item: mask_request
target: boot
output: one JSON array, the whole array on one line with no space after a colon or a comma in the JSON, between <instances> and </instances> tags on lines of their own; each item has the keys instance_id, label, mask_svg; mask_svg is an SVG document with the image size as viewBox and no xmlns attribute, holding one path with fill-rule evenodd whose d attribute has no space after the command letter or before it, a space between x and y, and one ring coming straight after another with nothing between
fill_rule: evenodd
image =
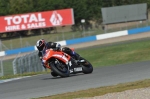
<instances>
[{"instance_id":1,"label":"boot","mask_svg":"<svg viewBox=\"0 0 150 99\"><path fill-rule=\"evenodd\" d=\"M80 56L80 55L74 52L74 55L73 56L77 62L77 63L81 63L86 61L82 59L81 61Z\"/></svg>"},{"instance_id":2,"label":"boot","mask_svg":"<svg viewBox=\"0 0 150 99\"><path fill-rule=\"evenodd\" d=\"M73 59L78 60L80 59L80 57L76 52L72 51L71 56Z\"/></svg>"}]
</instances>

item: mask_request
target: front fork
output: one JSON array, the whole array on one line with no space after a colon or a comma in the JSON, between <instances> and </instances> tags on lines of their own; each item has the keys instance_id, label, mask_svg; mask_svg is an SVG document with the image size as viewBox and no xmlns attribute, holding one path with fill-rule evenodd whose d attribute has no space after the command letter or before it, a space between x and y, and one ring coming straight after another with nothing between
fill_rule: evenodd
<instances>
[{"instance_id":1,"label":"front fork","mask_svg":"<svg viewBox=\"0 0 150 99\"><path fill-rule=\"evenodd\" d=\"M79 65L76 61L75 59L71 58L69 62L68 63L68 68L70 71L70 73L76 73L77 72L76 69L81 68L83 67L79 66ZM80 72L82 71L81 69Z\"/></svg>"}]
</instances>

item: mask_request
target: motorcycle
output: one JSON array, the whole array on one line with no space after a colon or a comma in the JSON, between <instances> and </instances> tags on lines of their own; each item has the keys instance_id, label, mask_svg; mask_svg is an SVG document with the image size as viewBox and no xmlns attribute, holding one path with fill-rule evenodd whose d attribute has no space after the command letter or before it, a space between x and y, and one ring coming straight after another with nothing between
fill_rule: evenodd
<instances>
[{"instance_id":1,"label":"motorcycle","mask_svg":"<svg viewBox=\"0 0 150 99\"><path fill-rule=\"evenodd\" d=\"M69 77L71 73L72 74L81 73L88 74L93 72L93 67L91 63L87 60L82 57L81 56L79 60L82 60L79 62L69 55L59 50L49 49L47 49L45 55L43 56L43 60L44 64L46 67L47 68L51 69L51 75L55 77L59 76L64 77ZM74 51L74 49L71 50Z\"/></svg>"}]
</instances>

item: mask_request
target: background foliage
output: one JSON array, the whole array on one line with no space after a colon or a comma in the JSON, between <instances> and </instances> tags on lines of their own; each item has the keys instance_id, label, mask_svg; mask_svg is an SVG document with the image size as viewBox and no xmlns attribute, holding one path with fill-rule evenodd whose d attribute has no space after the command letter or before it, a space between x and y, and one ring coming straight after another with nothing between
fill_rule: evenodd
<instances>
[{"instance_id":1,"label":"background foliage","mask_svg":"<svg viewBox=\"0 0 150 99\"><path fill-rule=\"evenodd\" d=\"M85 19L88 24L89 19L90 20L100 21L101 19L101 8L104 7L108 7L124 5L134 4L143 3L147 3L148 7L149 10L150 6L150 0L0 0L0 16L10 15L14 14L18 14L32 12L37 12L51 10L63 9L68 8L72 8L74 9L74 13L75 23L76 26L81 24L81 19ZM27 31L21 31L19 32L20 34L18 35L25 36L26 32ZM12 36L12 34L10 33L6 34L9 36ZM14 32L13 35L15 34Z\"/></svg>"}]
</instances>

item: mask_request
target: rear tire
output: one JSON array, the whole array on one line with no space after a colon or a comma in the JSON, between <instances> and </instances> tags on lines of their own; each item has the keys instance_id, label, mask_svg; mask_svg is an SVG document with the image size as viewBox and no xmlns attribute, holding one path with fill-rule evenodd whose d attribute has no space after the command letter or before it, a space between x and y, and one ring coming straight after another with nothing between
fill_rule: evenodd
<instances>
[{"instance_id":1,"label":"rear tire","mask_svg":"<svg viewBox=\"0 0 150 99\"><path fill-rule=\"evenodd\" d=\"M83 63L82 64L83 73L86 74L92 73L93 71L93 67L91 63L85 59L81 57L80 56L81 61L82 59L86 61Z\"/></svg>"},{"instance_id":2,"label":"rear tire","mask_svg":"<svg viewBox=\"0 0 150 99\"><path fill-rule=\"evenodd\" d=\"M64 77L69 77L70 76L70 72L66 66L66 71L64 72L60 71L57 67L58 66L55 66L54 62L51 62L50 64L52 71L59 75L59 76Z\"/></svg>"}]
</instances>

